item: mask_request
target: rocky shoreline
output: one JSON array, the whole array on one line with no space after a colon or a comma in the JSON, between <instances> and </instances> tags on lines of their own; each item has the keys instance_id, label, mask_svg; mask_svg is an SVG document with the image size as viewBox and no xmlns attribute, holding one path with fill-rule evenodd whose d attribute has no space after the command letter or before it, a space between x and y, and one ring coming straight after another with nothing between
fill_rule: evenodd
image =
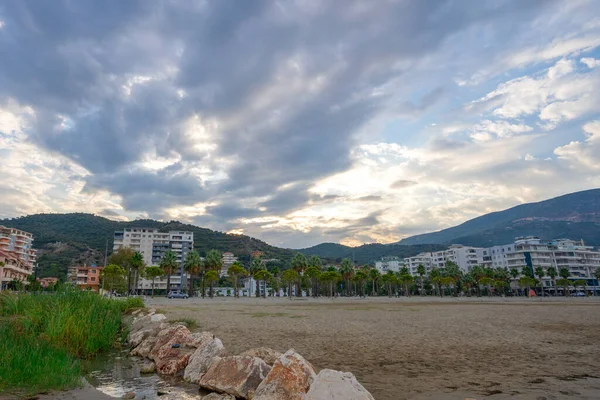
<instances>
[{"instance_id":1,"label":"rocky shoreline","mask_svg":"<svg viewBox=\"0 0 600 400\"><path fill-rule=\"evenodd\" d=\"M238 355L229 354L220 339L209 332L192 333L184 324L169 323L164 315L151 309L135 311L127 343L131 347L130 356L144 358L143 372L183 377L183 379L211 393L201 398L205 400L231 400L240 399L265 400L374 400L372 395L360 384L352 373L325 369L317 373L310 363L292 349L283 354L265 347L248 350Z\"/></svg>"}]
</instances>

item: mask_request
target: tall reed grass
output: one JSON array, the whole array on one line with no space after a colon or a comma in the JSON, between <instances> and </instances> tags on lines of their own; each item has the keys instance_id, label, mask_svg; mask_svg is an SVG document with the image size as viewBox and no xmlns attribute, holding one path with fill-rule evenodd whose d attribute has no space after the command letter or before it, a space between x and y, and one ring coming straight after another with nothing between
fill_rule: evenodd
<instances>
[{"instance_id":1,"label":"tall reed grass","mask_svg":"<svg viewBox=\"0 0 600 400\"><path fill-rule=\"evenodd\" d=\"M121 316L128 308L143 307L143 302L139 299L108 299L92 293L75 290L47 294L0 294L0 392L14 390L32 393L52 389L62 389L76 386L80 380L80 369L76 358L87 358L112 347L122 331Z\"/></svg>"}]
</instances>

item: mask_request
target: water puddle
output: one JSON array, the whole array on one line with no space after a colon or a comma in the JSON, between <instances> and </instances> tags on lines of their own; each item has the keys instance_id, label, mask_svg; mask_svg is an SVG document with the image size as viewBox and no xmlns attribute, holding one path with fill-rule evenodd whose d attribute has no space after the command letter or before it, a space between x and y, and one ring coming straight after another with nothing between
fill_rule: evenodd
<instances>
[{"instance_id":1,"label":"water puddle","mask_svg":"<svg viewBox=\"0 0 600 400\"><path fill-rule=\"evenodd\" d=\"M132 392L136 393L136 399L140 400L167 399L177 399L188 400L201 398L198 386L184 382L181 378L167 377L151 374L141 374L140 369L143 363L140 359L127 357L128 351L115 351L103 354L91 360L82 361L83 371L88 382L98 390L112 397L120 398L127 393Z\"/></svg>"}]
</instances>

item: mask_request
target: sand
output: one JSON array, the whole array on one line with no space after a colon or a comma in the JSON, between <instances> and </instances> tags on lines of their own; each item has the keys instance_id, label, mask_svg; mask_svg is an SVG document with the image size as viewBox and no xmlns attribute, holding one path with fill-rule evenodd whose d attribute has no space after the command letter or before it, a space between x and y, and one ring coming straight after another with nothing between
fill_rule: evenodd
<instances>
[{"instance_id":1,"label":"sand","mask_svg":"<svg viewBox=\"0 0 600 400\"><path fill-rule=\"evenodd\" d=\"M267 346L283 352L292 347L312 362L317 369L328 368L352 372L377 400L424 399L462 399L469 397L492 399L600 399L600 299L522 299L416 298L394 299L383 298L363 299L237 299L229 298L174 300L148 298L148 303L157 307L171 320L187 318L197 321L199 330L208 330L220 337L231 354L236 354L253 347Z\"/></svg>"}]
</instances>

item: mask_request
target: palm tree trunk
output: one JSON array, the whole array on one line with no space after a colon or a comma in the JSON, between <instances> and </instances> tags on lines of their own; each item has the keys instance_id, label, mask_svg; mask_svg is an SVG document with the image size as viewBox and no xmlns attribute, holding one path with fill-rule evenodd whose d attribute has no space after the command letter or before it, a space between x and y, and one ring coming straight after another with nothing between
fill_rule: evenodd
<instances>
[{"instance_id":1,"label":"palm tree trunk","mask_svg":"<svg viewBox=\"0 0 600 400\"><path fill-rule=\"evenodd\" d=\"M151 295L153 299L154 297L154 292L155 278L153 278L152 281L152 290Z\"/></svg>"},{"instance_id":2,"label":"palm tree trunk","mask_svg":"<svg viewBox=\"0 0 600 400\"><path fill-rule=\"evenodd\" d=\"M167 296L170 290L170 280L171 276L169 272L167 275L167 291L166 289L167 294Z\"/></svg>"}]
</instances>

